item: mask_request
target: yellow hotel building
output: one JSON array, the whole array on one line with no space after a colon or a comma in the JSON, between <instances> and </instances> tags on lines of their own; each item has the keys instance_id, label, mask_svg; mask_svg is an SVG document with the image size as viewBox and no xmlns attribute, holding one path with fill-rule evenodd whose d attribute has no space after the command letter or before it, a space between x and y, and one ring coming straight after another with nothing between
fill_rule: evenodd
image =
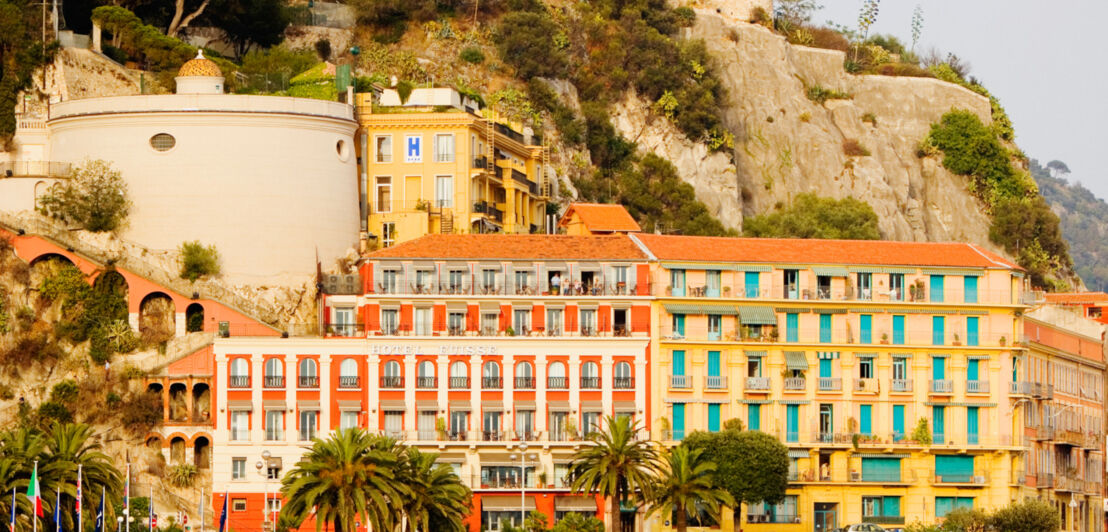
<instances>
[{"instance_id":1,"label":"yellow hotel building","mask_svg":"<svg viewBox=\"0 0 1108 532\"><path fill-rule=\"evenodd\" d=\"M932 524L957 507L997 508L1017 497L1024 472L1023 420L1013 419L1010 393L1014 362L1027 352L1022 342L1023 276L1017 265L971 244L721 238L631 234L651 257L653 287L651 408L654 437L673 446L693 430L719 430L726 419L739 418L748 428L772 433L790 448L790 484L786 500L778 505L743 504L742 531L830 531L853 523L874 523L894 530L916 521ZM728 511L719 524L724 531L733 530L733 515ZM653 530L669 530L668 518L656 521Z\"/></svg>"},{"instance_id":2,"label":"yellow hotel building","mask_svg":"<svg viewBox=\"0 0 1108 532\"><path fill-rule=\"evenodd\" d=\"M416 88L403 104L395 89L385 89L378 95L363 93L356 95L360 186L363 230L378 247L387 247L431 233L544 233L547 201L553 179L545 178L544 150L539 139L480 111L475 103L451 88Z\"/></svg>"}]
</instances>

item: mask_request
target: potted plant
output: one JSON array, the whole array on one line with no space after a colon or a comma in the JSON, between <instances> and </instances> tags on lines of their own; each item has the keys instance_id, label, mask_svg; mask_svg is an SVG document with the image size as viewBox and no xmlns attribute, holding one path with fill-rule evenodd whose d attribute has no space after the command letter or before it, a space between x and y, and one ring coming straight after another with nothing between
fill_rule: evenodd
<instances>
[{"instance_id":1,"label":"potted plant","mask_svg":"<svg viewBox=\"0 0 1108 532\"><path fill-rule=\"evenodd\" d=\"M888 344L889 342L888 334L886 333L882 333L880 340L881 345L882 344Z\"/></svg>"},{"instance_id":2,"label":"potted plant","mask_svg":"<svg viewBox=\"0 0 1108 532\"><path fill-rule=\"evenodd\" d=\"M506 332L507 336L515 336L516 334L514 328L509 326L508 328L507 326Z\"/></svg>"},{"instance_id":3,"label":"potted plant","mask_svg":"<svg viewBox=\"0 0 1108 532\"><path fill-rule=\"evenodd\" d=\"M566 434L569 439L576 439L577 433L577 428L574 419L571 418L566 420L565 428Z\"/></svg>"},{"instance_id":4,"label":"potted plant","mask_svg":"<svg viewBox=\"0 0 1108 532\"><path fill-rule=\"evenodd\" d=\"M960 338L958 334L954 332L953 337L953 345L956 346L960 346L961 344Z\"/></svg>"},{"instance_id":5,"label":"potted plant","mask_svg":"<svg viewBox=\"0 0 1108 532\"><path fill-rule=\"evenodd\" d=\"M1001 346L1005 346L1006 344L1006 338L1005 336L1001 336L999 339L999 343Z\"/></svg>"},{"instance_id":6,"label":"potted plant","mask_svg":"<svg viewBox=\"0 0 1108 532\"><path fill-rule=\"evenodd\" d=\"M722 290L723 290L723 293L724 297L730 297L731 288L728 286L724 286Z\"/></svg>"},{"instance_id":7,"label":"potted plant","mask_svg":"<svg viewBox=\"0 0 1108 532\"><path fill-rule=\"evenodd\" d=\"M437 417L435 427L439 440L443 441L447 439L447 426L445 418L441 417Z\"/></svg>"},{"instance_id":8,"label":"potted plant","mask_svg":"<svg viewBox=\"0 0 1108 532\"><path fill-rule=\"evenodd\" d=\"M547 487L547 476L545 471L539 471L536 476L538 481L538 487Z\"/></svg>"},{"instance_id":9,"label":"potted plant","mask_svg":"<svg viewBox=\"0 0 1108 532\"><path fill-rule=\"evenodd\" d=\"M774 327L770 329L769 337L771 341L775 342L777 341L779 337L779 333L777 327Z\"/></svg>"}]
</instances>

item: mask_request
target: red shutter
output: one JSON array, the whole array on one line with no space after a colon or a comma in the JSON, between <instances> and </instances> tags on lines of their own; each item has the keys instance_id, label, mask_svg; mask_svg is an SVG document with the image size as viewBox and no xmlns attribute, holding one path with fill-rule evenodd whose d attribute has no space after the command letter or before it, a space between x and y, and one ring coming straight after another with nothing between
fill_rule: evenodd
<instances>
[{"instance_id":1,"label":"red shutter","mask_svg":"<svg viewBox=\"0 0 1108 532\"><path fill-rule=\"evenodd\" d=\"M364 321L367 332L378 331L380 330L380 309L379 304L371 303L363 307L364 313L363 321Z\"/></svg>"},{"instance_id":2,"label":"red shutter","mask_svg":"<svg viewBox=\"0 0 1108 532\"><path fill-rule=\"evenodd\" d=\"M511 325L511 305L501 305L500 310L500 317L499 330L502 332L507 330Z\"/></svg>"},{"instance_id":3,"label":"red shutter","mask_svg":"<svg viewBox=\"0 0 1108 532\"><path fill-rule=\"evenodd\" d=\"M475 331L479 330L479 305L468 305L467 310L466 331Z\"/></svg>"},{"instance_id":4,"label":"red shutter","mask_svg":"<svg viewBox=\"0 0 1108 532\"><path fill-rule=\"evenodd\" d=\"M602 305L598 307L598 332L609 332L611 329L611 320L612 310L610 305Z\"/></svg>"},{"instance_id":5,"label":"red shutter","mask_svg":"<svg viewBox=\"0 0 1108 532\"><path fill-rule=\"evenodd\" d=\"M637 264L636 279L636 295L649 295L649 290L650 272L648 264Z\"/></svg>"},{"instance_id":6,"label":"red shutter","mask_svg":"<svg viewBox=\"0 0 1108 532\"><path fill-rule=\"evenodd\" d=\"M446 305L435 305L433 308L433 331L437 332L446 330Z\"/></svg>"},{"instance_id":7,"label":"red shutter","mask_svg":"<svg viewBox=\"0 0 1108 532\"><path fill-rule=\"evenodd\" d=\"M545 313L543 305L534 305L532 311L532 330L537 331L543 331L545 328Z\"/></svg>"},{"instance_id":8,"label":"red shutter","mask_svg":"<svg viewBox=\"0 0 1108 532\"><path fill-rule=\"evenodd\" d=\"M413 331L413 306L410 304L402 304L400 308L398 330L401 331Z\"/></svg>"},{"instance_id":9,"label":"red shutter","mask_svg":"<svg viewBox=\"0 0 1108 532\"><path fill-rule=\"evenodd\" d=\"M567 332L573 332L577 331L578 325L578 309L576 305L566 305L564 317L565 328Z\"/></svg>"},{"instance_id":10,"label":"red shutter","mask_svg":"<svg viewBox=\"0 0 1108 532\"><path fill-rule=\"evenodd\" d=\"M373 264L367 261L362 263L359 268L362 279L362 293L364 294L373 293L374 282L373 275Z\"/></svg>"},{"instance_id":11,"label":"red shutter","mask_svg":"<svg viewBox=\"0 0 1108 532\"><path fill-rule=\"evenodd\" d=\"M645 305L631 307L631 328L632 332L641 332L650 333L650 307Z\"/></svg>"}]
</instances>

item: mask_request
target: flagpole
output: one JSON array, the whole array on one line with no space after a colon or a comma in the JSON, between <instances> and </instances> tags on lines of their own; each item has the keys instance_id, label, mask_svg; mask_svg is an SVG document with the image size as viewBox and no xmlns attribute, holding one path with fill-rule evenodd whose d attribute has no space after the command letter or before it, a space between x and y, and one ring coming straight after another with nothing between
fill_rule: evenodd
<instances>
[{"instance_id":1,"label":"flagpole","mask_svg":"<svg viewBox=\"0 0 1108 532\"><path fill-rule=\"evenodd\" d=\"M152 482L149 491L148 526L148 531L153 532L154 526L154 517L155 513L154 511L153 488Z\"/></svg>"},{"instance_id":2,"label":"flagpole","mask_svg":"<svg viewBox=\"0 0 1108 532\"><path fill-rule=\"evenodd\" d=\"M204 510L206 503L204 497L204 489L202 486L201 491L199 514L200 532L204 532Z\"/></svg>"},{"instance_id":3,"label":"flagpole","mask_svg":"<svg viewBox=\"0 0 1108 532\"><path fill-rule=\"evenodd\" d=\"M36 502L34 504L34 509L32 513L33 532L37 532L37 525L39 508L40 503ZM41 499L41 495L38 493L37 478L37 459L34 462L34 483L35 495L36 499Z\"/></svg>"},{"instance_id":4,"label":"flagpole","mask_svg":"<svg viewBox=\"0 0 1108 532\"><path fill-rule=\"evenodd\" d=\"M82 484L82 464L78 464L77 483L77 499L76 503L77 525L77 532L83 532L83 504L81 499L83 495Z\"/></svg>"}]
</instances>

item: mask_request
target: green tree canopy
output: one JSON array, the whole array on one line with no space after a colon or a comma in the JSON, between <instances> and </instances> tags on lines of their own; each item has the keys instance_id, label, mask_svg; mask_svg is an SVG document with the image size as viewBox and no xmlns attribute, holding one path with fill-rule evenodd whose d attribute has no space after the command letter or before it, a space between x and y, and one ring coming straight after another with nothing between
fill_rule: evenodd
<instances>
[{"instance_id":1,"label":"green tree canopy","mask_svg":"<svg viewBox=\"0 0 1108 532\"><path fill-rule=\"evenodd\" d=\"M686 437L682 445L703 452L704 459L719 465L712 473L715 485L724 490L737 502L755 503L763 501L773 504L783 500L786 493L789 463L787 447L771 435L760 431L725 430L720 432L694 432ZM736 520L741 513L735 512Z\"/></svg>"},{"instance_id":2,"label":"green tree canopy","mask_svg":"<svg viewBox=\"0 0 1108 532\"><path fill-rule=\"evenodd\" d=\"M1050 503L1036 499L1026 499L1022 501L1013 503L1006 507L996 510L989 519L992 528L998 532L1054 532L1061 528L1061 518L1057 509Z\"/></svg>"},{"instance_id":3,"label":"green tree canopy","mask_svg":"<svg viewBox=\"0 0 1108 532\"><path fill-rule=\"evenodd\" d=\"M652 513L661 513L668 516L671 511L675 513L675 527L678 532L686 532L690 517L696 517L701 509L706 510L709 515L716 520L720 518L722 506L736 504L730 493L716 483L714 474L717 470L717 464L709 459L702 449L682 445L671 449L665 453L658 480L651 490L650 504Z\"/></svg>"},{"instance_id":4,"label":"green tree canopy","mask_svg":"<svg viewBox=\"0 0 1108 532\"><path fill-rule=\"evenodd\" d=\"M814 194L806 193L797 196L790 205L781 207L771 213L746 219L744 223L744 235L755 237L837 239L875 240L882 238L877 225L878 218L870 205L854 198L849 197L838 200L818 197Z\"/></svg>"},{"instance_id":5,"label":"green tree canopy","mask_svg":"<svg viewBox=\"0 0 1108 532\"><path fill-rule=\"evenodd\" d=\"M51 60L56 47L56 42L46 46L41 40L39 8L32 6L31 0L0 0L0 148L5 148L13 138L16 128L15 111L19 93L31 85L32 76L37 68Z\"/></svg>"},{"instance_id":6,"label":"green tree canopy","mask_svg":"<svg viewBox=\"0 0 1108 532\"><path fill-rule=\"evenodd\" d=\"M637 437L639 427L628 417L607 417L603 429L592 433L589 437L589 443L575 454L570 467L572 478L571 490L578 493L597 493L610 500L609 516L610 522L615 523L620 519L619 506L621 502L633 498L642 498L652 485L658 465L658 455L653 443Z\"/></svg>"},{"instance_id":7,"label":"green tree canopy","mask_svg":"<svg viewBox=\"0 0 1108 532\"><path fill-rule=\"evenodd\" d=\"M127 186L119 171L114 169L110 163L102 160L91 160L73 169L67 179L54 184L40 200L40 210L48 216L93 232L104 232L113 231L121 227L129 213L132 205L128 197Z\"/></svg>"},{"instance_id":8,"label":"green tree canopy","mask_svg":"<svg viewBox=\"0 0 1108 532\"><path fill-rule=\"evenodd\" d=\"M543 77L564 77L567 64L565 54L555 45L554 36L560 33L560 29L545 13L523 12L513 12L503 17L497 31L495 39L501 59L515 68L520 78L527 79L538 76Z\"/></svg>"}]
</instances>

